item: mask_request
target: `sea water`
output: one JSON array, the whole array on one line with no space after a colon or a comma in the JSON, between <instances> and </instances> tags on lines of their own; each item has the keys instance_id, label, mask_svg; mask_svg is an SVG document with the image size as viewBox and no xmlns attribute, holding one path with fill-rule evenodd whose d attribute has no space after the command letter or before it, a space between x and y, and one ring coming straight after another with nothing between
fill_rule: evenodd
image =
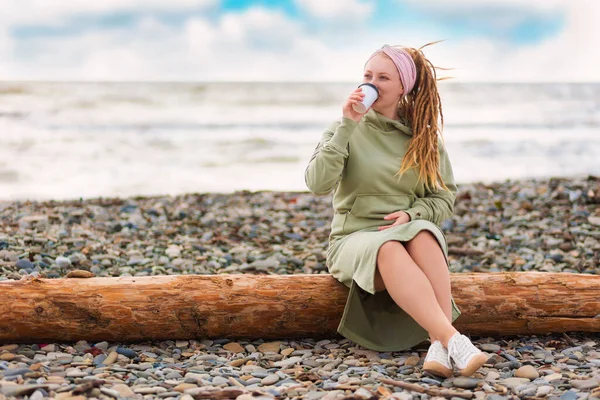
<instances>
[{"instance_id":1,"label":"sea water","mask_svg":"<svg viewBox=\"0 0 600 400\"><path fill-rule=\"evenodd\" d=\"M358 83L82 83L0 82L0 199L61 199L212 192L230 192L242 190L305 191L304 169L325 128L341 116L341 105ZM440 85L445 125L443 135L458 183L555 176L600 175L600 83L464 83L443 81Z\"/></svg>"}]
</instances>

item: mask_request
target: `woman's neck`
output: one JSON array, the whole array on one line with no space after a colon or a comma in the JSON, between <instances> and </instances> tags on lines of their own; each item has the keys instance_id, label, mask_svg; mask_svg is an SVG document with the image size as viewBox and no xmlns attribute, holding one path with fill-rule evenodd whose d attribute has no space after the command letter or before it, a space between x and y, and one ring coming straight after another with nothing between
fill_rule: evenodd
<instances>
[{"instance_id":1,"label":"woman's neck","mask_svg":"<svg viewBox=\"0 0 600 400\"><path fill-rule=\"evenodd\" d=\"M390 108L386 110L375 110L375 111L384 116L390 119L399 120L398 111L396 107L392 108Z\"/></svg>"}]
</instances>

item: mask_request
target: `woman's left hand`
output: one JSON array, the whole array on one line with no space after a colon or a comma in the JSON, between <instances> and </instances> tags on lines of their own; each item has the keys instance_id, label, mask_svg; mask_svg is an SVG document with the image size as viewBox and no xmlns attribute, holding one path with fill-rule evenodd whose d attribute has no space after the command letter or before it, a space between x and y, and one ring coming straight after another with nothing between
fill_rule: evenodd
<instances>
[{"instance_id":1,"label":"woman's left hand","mask_svg":"<svg viewBox=\"0 0 600 400\"><path fill-rule=\"evenodd\" d=\"M384 217L384 220L391 220L395 219L396 220L393 224L379 227L378 230L383 230L388 229L392 227L410 222L410 216L404 211L399 211L392 213Z\"/></svg>"}]
</instances>

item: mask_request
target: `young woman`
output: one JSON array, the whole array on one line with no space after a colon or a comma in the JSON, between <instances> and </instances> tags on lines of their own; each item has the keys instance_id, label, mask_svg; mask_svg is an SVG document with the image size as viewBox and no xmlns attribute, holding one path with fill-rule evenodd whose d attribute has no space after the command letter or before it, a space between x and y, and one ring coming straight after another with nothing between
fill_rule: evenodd
<instances>
[{"instance_id":1,"label":"young woman","mask_svg":"<svg viewBox=\"0 0 600 400\"><path fill-rule=\"evenodd\" d=\"M462 375L471 375L487 361L487 356L474 346L467 337L458 332L451 324L460 314L451 296L445 237L438 225L452 214L457 189L449 159L441 140L443 117L435 69L419 49L386 45L372 54L365 65L363 83L370 83L378 89L379 97L365 114L358 114L352 106L361 102L364 96L360 88L353 91L342 107L343 116L325 131L306 169L305 178L308 188L315 194L333 193L334 213L327 256L327 266L333 276L351 289L338 332L364 347L380 351L398 351L412 347L429 337L432 343L425 359L424 370L446 377L453 376L452 359Z\"/></svg>"}]
</instances>

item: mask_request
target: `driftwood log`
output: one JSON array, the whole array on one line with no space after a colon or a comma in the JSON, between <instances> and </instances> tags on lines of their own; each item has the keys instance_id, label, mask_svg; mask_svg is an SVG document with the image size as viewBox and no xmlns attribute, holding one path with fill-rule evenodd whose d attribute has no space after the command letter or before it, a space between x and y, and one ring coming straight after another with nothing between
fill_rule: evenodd
<instances>
[{"instance_id":1,"label":"driftwood log","mask_svg":"<svg viewBox=\"0 0 600 400\"><path fill-rule=\"evenodd\" d=\"M0 343L15 343L86 340L91 341L134 341L217 337L266 338L320 337L334 335L344 307L348 289L329 275L185 275L177 276L47 279L30 279L0 282ZM459 273L451 275L453 296L463 315L454 323L460 331L477 335L538 334L573 331L600 332L600 276L579 274L529 272L509 273Z\"/></svg>"}]
</instances>

